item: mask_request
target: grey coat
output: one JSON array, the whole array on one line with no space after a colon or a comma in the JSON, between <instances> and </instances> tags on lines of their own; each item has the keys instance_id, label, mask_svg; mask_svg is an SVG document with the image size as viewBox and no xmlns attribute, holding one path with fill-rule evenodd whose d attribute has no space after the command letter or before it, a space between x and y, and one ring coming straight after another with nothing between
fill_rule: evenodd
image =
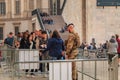
<instances>
[{"instance_id":1,"label":"grey coat","mask_svg":"<svg viewBox=\"0 0 120 80\"><path fill-rule=\"evenodd\" d=\"M117 53L118 43L117 44L116 40L114 40L116 41L110 40L108 44L108 52L111 54Z\"/></svg>"}]
</instances>

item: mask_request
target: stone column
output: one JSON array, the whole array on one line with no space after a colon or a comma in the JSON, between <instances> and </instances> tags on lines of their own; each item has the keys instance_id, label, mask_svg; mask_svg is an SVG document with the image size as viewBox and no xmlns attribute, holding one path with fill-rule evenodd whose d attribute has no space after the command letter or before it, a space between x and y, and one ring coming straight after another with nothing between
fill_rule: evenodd
<instances>
[{"instance_id":1,"label":"stone column","mask_svg":"<svg viewBox=\"0 0 120 80\"><path fill-rule=\"evenodd\" d=\"M13 19L15 16L15 0L10 0L11 3L11 15ZM8 1L9 1L9 0L8 0Z\"/></svg>"},{"instance_id":2,"label":"stone column","mask_svg":"<svg viewBox=\"0 0 120 80\"><path fill-rule=\"evenodd\" d=\"M37 8L41 9L41 0L37 0Z\"/></svg>"},{"instance_id":3,"label":"stone column","mask_svg":"<svg viewBox=\"0 0 120 80\"><path fill-rule=\"evenodd\" d=\"M37 7L37 0L34 0L34 9L38 8Z\"/></svg>"},{"instance_id":4,"label":"stone column","mask_svg":"<svg viewBox=\"0 0 120 80\"><path fill-rule=\"evenodd\" d=\"M25 17L24 14L24 4L25 4L24 0L20 0L20 6L21 16L22 18Z\"/></svg>"},{"instance_id":5,"label":"stone column","mask_svg":"<svg viewBox=\"0 0 120 80\"><path fill-rule=\"evenodd\" d=\"M24 17L28 17L27 12L27 0L24 0L24 5L23 9L24 7L23 11L23 15Z\"/></svg>"},{"instance_id":6,"label":"stone column","mask_svg":"<svg viewBox=\"0 0 120 80\"><path fill-rule=\"evenodd\" d=\"M5 0L6 6L6 12L7 18L11 18L12 17L11 10L11 4L12 6L11 2L13 1L9 0Z\"/></svg>"},{"instance_id":7,"label":"stone column","mask_svg":"<svg viewBox=\"0 0 120 80\"><path fill-rule=\"evenodd\" d=\"M81 41L86 41L86 0L82 0L82 38L83 40Z\"/></svg>"},{"instance_id":8,"label":"stone column","mask_svg":"<svg viewBox=\"0 0 120 80\"><path fill-rule=\"evenodd\" d=\"M29 8L29 0L26 0L26 7L27 17L31 17L31 12Z\"/></svg>"},{"instance_id":9,"label":"stone column","mask_svg":"<svg viewBox=\"0 0 120 80\"><path fill-rule=\"evenodd\" d=\"M42 0L41 3L43 11L48 12L49 12L48 7L49 9L49 1L47 0Z\"/></svg>"}]
</instances>

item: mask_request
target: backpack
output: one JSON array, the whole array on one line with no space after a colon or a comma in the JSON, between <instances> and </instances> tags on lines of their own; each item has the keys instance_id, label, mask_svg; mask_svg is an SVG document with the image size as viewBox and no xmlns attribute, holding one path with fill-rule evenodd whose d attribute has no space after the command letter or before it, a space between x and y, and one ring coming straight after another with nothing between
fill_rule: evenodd
<instances>
[{"instance_id":1,"label":"backpack","mask_svg":"<svg viewBox=\"0 0 120 80\"><path fill-rule=\"evenodd\" d=\"M75 41L74 39L75 43L74 46L75 44L77 49L78 48L80 47L80 38L78 34L79 33L74 33L75 37Z\"/></svg>"}]
</instances>

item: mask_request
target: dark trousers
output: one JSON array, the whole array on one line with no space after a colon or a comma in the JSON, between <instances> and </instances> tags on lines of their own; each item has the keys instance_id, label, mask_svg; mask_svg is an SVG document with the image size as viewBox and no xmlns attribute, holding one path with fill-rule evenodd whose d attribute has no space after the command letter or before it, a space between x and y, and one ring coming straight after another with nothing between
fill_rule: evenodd
<instances>
[{"instance_id":1,"label":"dark trousers","mask_svg":"<svg viewBox=\"0 0 120 80\"><path fill-rule=\"evenodd\" d=\"M39 65L39 69L42 73L43 71L43 69L42 65L44 64L40 63ZM42 59L42 56L39 56L39 61L43 60Z\"/></svg>"},{"instance_id":2,"label":"dark trousers","mask_svg":"<svg viewBox=\"0 0 120 80\"><path fill-rule=\"evenodd\" d=\"M34 75L34 69L31 69L30 71L30 75ZM29 70L29 69L26 69L25 71L27 75Z\"/></svg>"},{"instance_id":3,"label":"dark trousers","mask_svg":"<svg viewBox=\"0 0 120 80\"><path fill-rule=\"evenodd\" d=\"M114 54L108 54L109 64L112 62L112 58L116 55Z\"/></svg>"},{"instance_id":4,"label":"dark trousers","mask_svg":"<svg viewBox=\"0 0 120 80\"><path fill-rule=\"evenodd\" d=\"M41 72L45 72L45 67L46 69L45 63L40 63L39 65L39 69ZM44 57L43 56L39 56L39 60L41 61L42 60L46 60L42 58ZM49 71L49 63L47 63L47 71Z\"/></svg>"}]
</instances>

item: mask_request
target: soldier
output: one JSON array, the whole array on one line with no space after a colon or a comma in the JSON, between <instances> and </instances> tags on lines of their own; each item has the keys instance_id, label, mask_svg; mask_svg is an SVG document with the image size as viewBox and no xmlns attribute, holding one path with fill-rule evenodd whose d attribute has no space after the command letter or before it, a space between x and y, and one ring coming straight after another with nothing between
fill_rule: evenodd
<instances>
[{"instance_id":1,"label":"soldier","mask_svg":"<svg viewBox=\"0 0 120 80\"><path fill-rule=\"evenodd\" d=\"M80 47L80 39L77 33L75 33L74 29L74 25L72 23L67 26L67 31L69 31L69 35L67 40L66 41L65 46L66 44L66 58L69 59L75 59L78 53L78 49L76 48ZM72 80L78 80L77 77L76 63L77 62L72 62Z\"/></svg>"}]
</instances>

